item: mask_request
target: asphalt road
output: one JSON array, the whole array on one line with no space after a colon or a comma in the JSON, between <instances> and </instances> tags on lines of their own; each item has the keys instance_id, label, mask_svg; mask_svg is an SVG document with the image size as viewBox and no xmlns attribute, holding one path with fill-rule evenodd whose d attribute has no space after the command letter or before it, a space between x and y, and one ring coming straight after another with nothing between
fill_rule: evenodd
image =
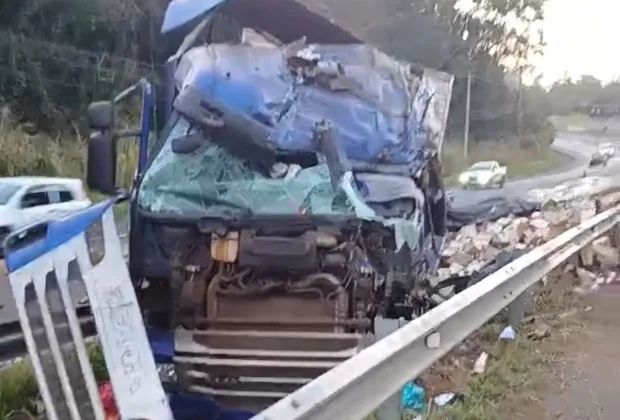
<instances>
[{"instance_id":1,"label":"asphalt road","mask_svg":"<svg viewBox=\"0 0 620 420\"><path fill-rule=\"evenodd\" d=\"M552 147L557 151L573 158L572 162L567 170L553 172L534 177L508 181L503 188L479 190L464 190L460 188L451 189L454 200L454 205L458 206L478 202L495 197L504 197L527 198L532 190L550 188L581 177L585 174L590 177L609 177L620 173L620 154L616 154L608 163L606 167L589 168L588 163L589 158L600 143L614 143L620 147L620 138L615 138L575 133L560 133L556 139Z\"/></svg>"},{"instance_id":2,"label":"asphalt road","mask_svg":"<svg viewBox=\"0 0 620 420\"><path fill-rule=\"evenodd\" d=\"M502 189L474 190L453 189L454 205L462 205L468 203L473 203L494 197L502 196L507 197L526 197L532 190L537 189L554 187L572 179L582 178L584 171L590 176L610 176L620 172L620 155L616 156L609 161L607 167L591 169L587 166L588 158L596 149L598 144L604 142L616 142L620 147L620 137L616 140L598 135L568 133L559 135L554 142L553 147L558 151L573 157L572 165L565 170L531 178L508 181ZM8 278L0 273L0 324L16 321L17 315ZM77 303L85 294L82 288L72 291ZM121 231L126 232L126 227L120 227ZM0 271L4 270L5 265L1 264Z\"/></svg>"}]
</instances>

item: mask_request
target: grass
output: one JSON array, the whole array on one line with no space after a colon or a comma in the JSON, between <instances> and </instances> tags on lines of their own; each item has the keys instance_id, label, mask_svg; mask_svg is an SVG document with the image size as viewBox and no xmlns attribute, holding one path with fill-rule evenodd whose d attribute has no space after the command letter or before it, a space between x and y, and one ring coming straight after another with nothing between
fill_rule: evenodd
<instances>
[{"instance_id":1,"label":"grass","mask_svg":"<svg viewBox=\"0 0 620 420\"><path fill-rule=\"evenodd\" d=\"M0 372L0 420L16 420L26 418L34 418L33 413L35 407L39 396L38 386L31 365L26 361L21 361L14 364ZM98 384L102 383L109 380L109 378L102 351L98 344L93 343L88 346L89 356L95 377Z\"/></svg>"},{"instance_id":2,"label":"grass","mask_svg":"<svg viewBox=\"0 0 620 420\"><path fill-rule=\"evenodd\" d=\"M445 176L446 185L457 185L459 174L465 170L474 163L479 161L494 160L507 167L507 178L515 178L530 177L553 169L559 166L565 161L565 157L547 147L539 149L533 148L522 149L512 146L492 143L483 145L477 144L470 148L467 159L464 158L464 151L462 145L449 144L443 147L442 164Z\"/></svg>"},{"instance_id":3,"label":"grass","mask_svg":"<svg viewBox=\"0 0 620 420\"><path fill-rule=\"evenodd\" d=\"M477 351L474 358L483 350L489 354L486 371L481 376L473 376L461 390L465 396L463 401L445 408L434 408L427 420L503 420L509 418L527 418L542 419L545 415L541 394L547 392L556 383L555 367L562 354L562 349L567 337L573 334L582 327L578 318L558 315L576 306L576 298L570 291L572 278L564 276L550 283L539 292L536 298L536 313L541 314L522 326L516 340L507 343L498 341L498 336L505 323L492 323L485 326L476 336ZM550 328L551 337L541 340L529 337L530 333L543 324ZM470 367L470 360L461 361L463 366Z\"/></svg>"},{"instance_id":4,"label":"grass","mask_svg":"<svg viewBox=\"0 0 620 420\"><path fill-rule=\"evenodd\" d=\"M85 138L78 131L71 135L52 137L46 134L27 134L14 120L6 109L0 112L0 167L0 177L41 175L41 176L85 178L86 170L87 143ZM137 164L138 147L136 141L129 139L119 139L118 146L117 177L120 187L130 189ZM127 203L114 208L117 217L126 217L128 212ZM102 200L104 196L93 191L88 191L89 197L95 202Z\"/></svg>"}]
</instances>

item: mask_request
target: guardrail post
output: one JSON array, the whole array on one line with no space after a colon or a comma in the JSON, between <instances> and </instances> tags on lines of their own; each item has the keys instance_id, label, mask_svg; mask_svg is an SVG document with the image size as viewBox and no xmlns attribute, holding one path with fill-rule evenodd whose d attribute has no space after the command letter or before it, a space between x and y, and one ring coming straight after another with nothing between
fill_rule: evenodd
<instances>
[{"instance_id":1,"label":"guardrail post","mask_svg":"<svg viewBox=\"0 0 620 420\"><path fill-rule=\"evenodd\" d=\"M401 420L403 408L401 404L401 393L397 392L386 400L377 409L375 413L377 420ZM375 339L378 341L388 336L403 326L408 322L403 319L387 319L378 317L374 319L375 325Z\"/></svg>"},{"instance_id":2,"label":"guardrail post","mask_svg":"<svg viewBox=\"0 0 620 420\"><path fill-rule=\"evenodd\" d=\"M526 314L533 313L534 307L534 293L535 283L523 292L513 301L508 306L508 323L516 329L523 321Z\"/></svg>"}]
</instances>

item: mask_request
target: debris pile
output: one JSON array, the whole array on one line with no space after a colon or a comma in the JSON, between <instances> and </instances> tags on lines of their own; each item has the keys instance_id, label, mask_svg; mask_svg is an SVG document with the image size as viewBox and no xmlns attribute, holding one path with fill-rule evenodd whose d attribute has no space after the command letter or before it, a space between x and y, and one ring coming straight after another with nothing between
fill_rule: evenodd
<instances>
[{"instance_id":1,"label":"debris pile","mask_svg":"<svg viewBox=\"0 0 620 420\"><path fill-rule=\"evenodd\" d=\"M603 211L617 204L620 199L620 195L616 193L600 199L582 198L563 202L547 201L540 211L534 212L528 217L510 215L491 222L468 225L450 235L443 250L440 264L436 274L428 279L431 287L441 290L443 301L467 286L459 288L456 280L466 281L470 286L473 278L482 274L487 275L532 249L556 237L568 229L586 221L596 215L597 211ZM594 284L597 280L593 272L617 266L619 257L612 234L598 239L580 252L580 258L566 268L572 270L578 267L583 271L579 278L594 277L588 282Z\"/></svg>"},{"instance_id":2,"label":"debris pile","mask_svg":"<svg viewBox=\"0 0 620 420\"><path fill-rule=\"evenodd\" d=\"M538 212L534 212L528 217L510 215L494 221L469 225L452 234L443 250L442 259L437 274L429 280L433 289L440 295L441 301L429 293L437 303L450 298L454 294L479 281L532 249L549 241L571 228L620 203L620 195L607 193L603 196L560 201L547 201ZM454 400L456 395L466 399L469 386L474 377L484 374L488 365L503 355L487 353L480 343L483 334L494 333L499 341L508 343L522 336L531 341L546 341L553 335L553 325L580 311L590 311L591 307L579 309L573 306L568 312L560 313L533 314L534 302L531 308L525 310L525 319L518 325L509 325L504 318L493 328L472 336L424 372L418 379L434 403L432 409L437 409ZM543 282L547 287L543 293L553 294L558 284L570 287L579 292L589 293L602 285L620 281L620 227L592 242L551 273ZM577 299L560 292L555 298L562 299Z\"/></svg>"}]
</instances>

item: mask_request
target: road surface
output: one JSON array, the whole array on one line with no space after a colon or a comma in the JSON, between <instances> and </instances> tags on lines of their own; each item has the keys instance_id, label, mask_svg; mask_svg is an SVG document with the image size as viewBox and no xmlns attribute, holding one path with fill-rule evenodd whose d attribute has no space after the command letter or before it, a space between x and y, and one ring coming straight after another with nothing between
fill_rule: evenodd
<instances>
[{"instance_id":1,"label":"road surface","mask_svg":"<svg viewBox=\"0 0 620 420\"><path fill-rule=\"evenodd\" d=\"M456 207L500 196L509 197L527 198L532 190L554 187L570 180L582 177L585 172L587 176L608 177L620 173L620 154L616 154L608 163L606 167L589 168L588 163L589 158L596 149L599 143L615 143L620 149L620 137L615 139L608 137L574 133L560 133L554 142L553 148L557 151L572 157L573 161L569 168L559 172L555 171L535 177L508 181L502 189L472 190L464 190L456 187L452 191Z\"/></svg>"}]
</instances>

